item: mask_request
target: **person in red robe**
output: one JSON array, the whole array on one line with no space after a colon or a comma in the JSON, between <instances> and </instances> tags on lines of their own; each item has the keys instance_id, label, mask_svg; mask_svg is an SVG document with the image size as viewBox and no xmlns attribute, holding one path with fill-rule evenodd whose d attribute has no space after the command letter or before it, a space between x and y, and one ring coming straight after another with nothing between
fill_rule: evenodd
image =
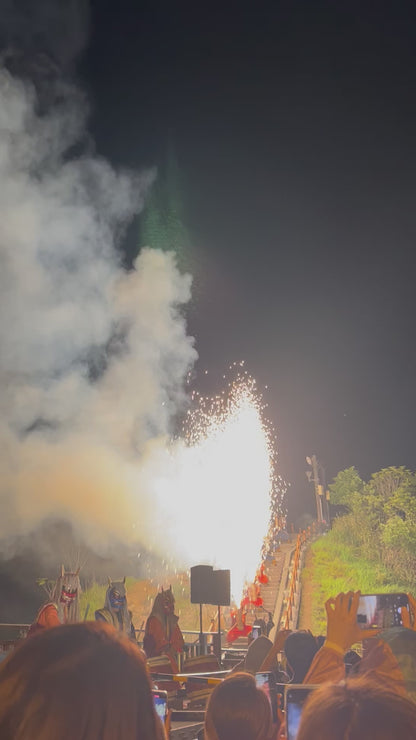
<instances>
[{"instance_id":1,"label":"person in red robe","mask_svg":"<svg viewBox=\"0 0 416 740\"><path fill-rule=\"evenodd\" d=\"M265 572L265 568L264 563L262 563L256 579L260 584L265 585L267 584L269 580L268 577Z\"/></svg>"},{"instance_id":2,"label":"person in red robe","mask_svg":"<svg viewBox=\"0 0 416 740\"><path fill-rule=\"evenodd\" d=\"M171 663L173 673L178 673L178 655L184 651L184 641L182 633L178 623L178 618L174 613L175 602L171 586L169 588L158 593L155 599L152 610L146 622L143 647L147 657L150 658L162 655L167 655Z\"/></svg>"},{"instance_id":3,"label":"person in red robe","mask_svg":"<svg viewBox=\"0 0 416 740\"><path fill-rule=\"evenodd\" d=\"M246 613L241 606L237 612L232 612L231 616L233 620L232 625L226 636L226 640L228 644L232 643L240 637L246 637L251 633L252 629L251 625L246 624Z\"/></svg>"}]
</instances>

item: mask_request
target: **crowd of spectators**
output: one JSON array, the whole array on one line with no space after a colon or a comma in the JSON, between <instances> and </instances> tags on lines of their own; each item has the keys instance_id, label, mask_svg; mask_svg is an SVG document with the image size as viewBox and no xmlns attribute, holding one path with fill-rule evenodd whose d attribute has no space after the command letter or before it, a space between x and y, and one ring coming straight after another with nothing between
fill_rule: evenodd
<instances>
[{"instance_id":1,"label":"crowd of spectators","mask_svg":"<svg viewBox=\"0 0 416 740\"><path fill-rule=\"evenodd\" d=\"M263 635L252 643L243 664L212 691L206 710L204 740L282 740L287 737L283 704L274 718L269 700L257 685L253 673L271 671L278 684L314 685L302 710L297 740L413 740L416 736L416 633L413 619L416 613L416 601L409 596L411 611L403 615L404 626L378 631L361 629L357 623L359 592L342 594L326 602L327 630L325 638L318 640L308 631L276 631L273 642ZM6 740L162 740L169 734L169 727L163 725L155 710L152 693L152 683L145 657L140 648L108 624L96 621L53 627L24 640L0 666L0 739ZM284 665L277 659L284 653ZM359 652L350 650L359 643Z\"/></svg>"}]
</instances>

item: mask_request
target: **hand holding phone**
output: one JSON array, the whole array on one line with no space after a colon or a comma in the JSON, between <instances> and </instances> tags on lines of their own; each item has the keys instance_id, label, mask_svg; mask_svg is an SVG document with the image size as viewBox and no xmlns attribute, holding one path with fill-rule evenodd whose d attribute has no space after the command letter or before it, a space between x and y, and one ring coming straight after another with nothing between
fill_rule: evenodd
<instances>
[{"instance_id":1,"label":"hand holding phone","mask_svg":"<svg viewBox=\"0 0 416 740\"><path fill-rule=\"evenodd\" d=\"M327 633L326 644L338 649L344 653L355 643L363 640L368 637L373 637L377 632L372 629L366 628L362 629L358 626L357 619L357 613L359 601L361 594L359 590L355 592L341 593L334 598L329 598L325 604L327 615Z\"/></svg>"},{"instance_id":2,"label":"hand holding phone","mask_svg":"<svg viewBox=\"0 0 416 740\"><path fill-rule=\"evenodd\" d=\"M407 626L410 622L409 600L407 594L403 593L394 593L392 594L371 594L361 595L359 601L357 609L357 622L360 628L374 630L384 629L396 626Z\"/></svg>"}]
</instances>

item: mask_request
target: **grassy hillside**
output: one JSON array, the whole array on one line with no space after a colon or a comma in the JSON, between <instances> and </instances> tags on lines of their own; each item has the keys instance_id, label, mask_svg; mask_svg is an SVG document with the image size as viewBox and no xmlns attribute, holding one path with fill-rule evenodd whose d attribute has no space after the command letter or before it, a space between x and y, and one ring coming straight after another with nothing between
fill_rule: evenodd
<instances>
[{"instance_id":1,"label":"grassy hillside","mask_svg":"<svg viewBox=\"0 0 416 740\"><path fill-rule=\"evenodd\" d=\"M360 557L356 547L348 546L340 542L337 531L333 530L312 544L307 553L305 565L302 571L302 600L299 627L303 629L311 629L314 634L325 634L326 628L326 617L324 605L326 600L342 591L359 590L363 593L414 592L414 582L412 577L407 580L399 580L383 565Z\"/></svg>"}]
</instances>

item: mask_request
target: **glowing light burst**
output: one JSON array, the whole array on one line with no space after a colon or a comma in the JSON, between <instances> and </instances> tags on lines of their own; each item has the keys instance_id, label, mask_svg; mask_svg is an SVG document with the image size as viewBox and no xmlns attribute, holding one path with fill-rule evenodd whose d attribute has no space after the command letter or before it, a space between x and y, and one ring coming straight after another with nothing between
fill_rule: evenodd
<instances>
[{"instance_id":1,"label":"glowing light burst","mask_svg":"<svg viewBox=\"0 0 416 740\"><path fill-rule=\"evenodd\" d=\"M177 440L171 450L169 473L153 479L154 493L158 501L158 510L164 513L164 529L173 548L188 566L198 564L211 564L215 567L231 569L232 597L239 603L245 581L252 582L260 563L262 546L269 529L271 514L271 503L280 500L280 478L275 475L274 469L276 452L274 431L264 414L265 406L254 379L246 373L240 373L223 394L212 398L204 398L195 393L193 397L195 408L188 413L184 429L185 440Z\"/></svg>"}]
</instances>

